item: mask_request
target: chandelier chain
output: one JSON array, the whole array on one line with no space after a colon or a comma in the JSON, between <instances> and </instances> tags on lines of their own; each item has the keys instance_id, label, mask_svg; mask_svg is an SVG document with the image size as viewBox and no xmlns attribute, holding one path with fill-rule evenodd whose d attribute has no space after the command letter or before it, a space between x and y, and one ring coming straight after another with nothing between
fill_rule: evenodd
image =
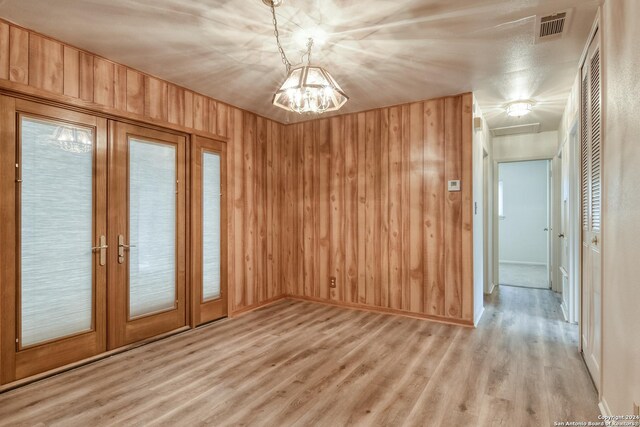
<instances>
[{"instance_id":1,"label":"chandelier chain","mask_svg":"<svg viewBox=\"0 0 640 427\"><path fill-rule=\"evenodd\" d=\"M283 48L282 47L279 36L278 26L275 9L274 1L272 0L271 3L272 20L274 27L274 33L278 49L281 56L282 63L284 64L286 68L287 74L289 74L292 65L287 58Z\"/></svg>"}]
</instances>

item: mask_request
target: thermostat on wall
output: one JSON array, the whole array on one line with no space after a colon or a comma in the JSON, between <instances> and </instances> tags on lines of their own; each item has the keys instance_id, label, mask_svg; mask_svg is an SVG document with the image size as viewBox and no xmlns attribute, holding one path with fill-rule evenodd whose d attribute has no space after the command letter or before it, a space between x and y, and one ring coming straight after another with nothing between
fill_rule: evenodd
<instances>
[{"instance_id":1,"label":"thermostat on wall","mask_svg":"<svg viewBox=\"0 0 640 427\"><path fill-rule=\"evenodd\" d=\"M456 192L461 191L461 185L460 180L449 180L448 183L448 191L452 192Z\"/></svg>"}]
</instances>

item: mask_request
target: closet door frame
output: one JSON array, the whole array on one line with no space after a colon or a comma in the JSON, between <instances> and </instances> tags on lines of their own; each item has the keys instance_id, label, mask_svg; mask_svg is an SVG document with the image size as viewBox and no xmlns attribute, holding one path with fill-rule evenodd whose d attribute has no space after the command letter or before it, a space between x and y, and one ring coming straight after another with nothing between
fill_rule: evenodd
<instances>
[{"instance_id":1,"label":"closet door frame","mask_svg":"<svg viewBox=\"0 0 640 427\"><path fill-rule=\"evenodd\" d=\"M192 323L193 327L227 316L229 311L228 304L227 259L227 222L226 143L219 141L195 135L194 134L191 145L191 265ZM202 161L204 153L212 153L220 155L220 183L221 189L220 212L220 297L204 301L203 296L203 166Z\"/></svg>"},{"instance_id":2,"label":"closet door frame","mask_svg":"<svg viewBox=\"0 0 640 427\"><path fill-rule=\"evenodd\" d=\"M111 248L109 256L108 312L109 316L108 333L108 346L110 350L158 336L187 326L188 301L187 258L187 246L188 230L186 222L187 218L187 166L186 155L187 137L180 134L117 121L110 121L109 168L109 193L108 197L109 209L108 217L109 231L108 241ZM129 314L129 253L125 251L125 263L118 263L118 235L124 235L126 244L130 244L129 227L129 137L134 137L144 141L158 142L176 146L177 192L176 205L176 302L173 308L132 318Z\"/></svg>"},{"instance_id":3,"label":"closet door frame","mask_svg":"<svg viewBox=\"0 0 640 427\"><path fill-rule=\"evenodd\" d=\"M20 248L21 186L20 155L20 133L22 117L32 118L75 125L92 129L94 138L92 181L93 193L93 205L92 244L98 246L99 236L106 236L106 202L107 180L106 166L107 144L107 119L83 113L2 95L0 99L0 204L0 262L2 266L0 274L0 362L1 370L0 383L5 384L53 369L97 355L106 351L106 266L99 262L101 251L94 251L92 258L92 316L91 329L22 348L19 341L21 325L20 320L20 273L21 269Z\"/></svg>"}]
</instances>

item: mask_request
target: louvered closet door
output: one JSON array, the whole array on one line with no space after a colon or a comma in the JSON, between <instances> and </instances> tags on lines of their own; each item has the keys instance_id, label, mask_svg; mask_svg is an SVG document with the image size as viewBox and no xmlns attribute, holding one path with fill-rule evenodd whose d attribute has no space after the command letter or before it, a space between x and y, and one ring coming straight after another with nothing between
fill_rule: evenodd
<instances>
[{"instance_id":1,"label":"louvered closet door","mask_svg":"<svg viewBox=\"0 0 640 427\"><path fill-rule=\"evenodd\" d=\"M581 74L581 162L582 206L582 266L581 343L584 357L596 387L600 387L600 377L602 346L602 294L601 271L601 208L602 203L601 182L602 173L601 160L602 156L601 131L601 73L599 33L597 33L590 46Z\"/></svg>"}]
</instances>

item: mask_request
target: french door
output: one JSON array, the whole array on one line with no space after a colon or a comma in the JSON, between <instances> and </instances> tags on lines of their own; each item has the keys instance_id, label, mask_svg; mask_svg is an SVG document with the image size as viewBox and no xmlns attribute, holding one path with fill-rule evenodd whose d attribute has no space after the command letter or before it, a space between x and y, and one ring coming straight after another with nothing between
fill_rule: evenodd
<instances>
[{"instance_id":1,"label":"french door","mask_svg":"<svg viewBox=\"0 0 640 427\"><path fill-rule=\"evenodd\" d=\"M5 384L94 356L104 352L187 326L186 264L186 178L186 136L116 122L86 114L0 95L0 384ZM210 160L207 156L206 171L208 175Z\"/></svg>"},{"instance_id":2,"label":"french door","mask_svg":"<svg viewBox=\"0 0 640 427\"><path fill-rule=\"evenodd\" d=\"M101 118L2 96L0 100L0 226L1 296L0 343L1 383L6 383L101 353L106 350L106 264L107 121Z\"/></svg>"},{"instance_id":3,"label":"french door","mask_svg":"<svg viewBox=\"0 0 640 427\"><path fill-rule=\"evenodd\" d=\"M192 311L194 319L193 323L197 325L224 317L227 313L226 263L222 261L226 259L226 196L223 190L226 186L226 147L224 143L196 136L191 148L192 176L191 232L192 240L192 289L194 290Z\"/></svg>"},{"instance_id":4,"label":"french door","mask_svg":"<svg viewBox=\"0 0 640 427\"><path fill-rule=\"evenodd\" d=\"M581 161L582 213L582 255L581 278L582 287L581 316L581 345L585 361L593 379L596 388L600 388L602 349L602 293L601 270L601 220L602 180L601 159L602 149L601 126L601 70L599 33L597 32L589 48L581 74Z\"/></svg>"},{"instance_id":5,"label":"french door","mask_svg":"<svg viewBox=\"0 0 640 427\"><path fill-rule=\"evenodd\" d=\"M118 122L110 122L109 164L109 229L108 244L111 249L109 253L109 319L108 336L109 348L115 348L174 330L186 325L186 228L185 215L186 193L186 137Z\"/></svg>"}]
</instances>

